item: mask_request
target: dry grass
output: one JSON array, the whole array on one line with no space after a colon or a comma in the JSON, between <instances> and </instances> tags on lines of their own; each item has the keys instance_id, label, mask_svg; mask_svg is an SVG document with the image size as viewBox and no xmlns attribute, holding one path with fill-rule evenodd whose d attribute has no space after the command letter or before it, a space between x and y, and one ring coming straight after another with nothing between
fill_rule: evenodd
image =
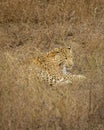
<instances>
[{"instance_id":1,"label":"dry grass","mask_svg":"<svg viewBox=\"0 0 104 130\"><path fill-rule=\"evenodd\" d=\"M26 0L28 1L20 0L2 0L0 3L0 130L103 130L104 128L104 60L104 8L103 10L104 4L103 0L78 0L80 1L72 0ZM43 82L39 82L34 74L34 66L25 62L30 58L46 52L50 50L55 47L64 46L67 45L71 45L73 49L74 60L75 64L73 68L73 73L86 75L87 79L85 82L79 83L76 82L71 85L61 86L52 87Z\"/></svg>"},{"instance_id":2,"label":"dry grass","mask_svg":"<svg viewBox=\"0 0 104 130\"><path fill-rule=\"evenodd\" d=\"M28 1L20 0L5 0L0 2L0 22L7 22L5 23L12 22L16 22L14 23L21 22L32 22L40 25L41 24L48 24L48 25L56 23L64 23L65 21L69 21L74 22L82 20L89 20L89 18L93 18L97 19L102 17L103 13L103 8L104 4L103 0L91 0L93 1L87 0L78 0L80 1L72 0L45 0L41 1L37 0L26 0Z\"/></svg>"}]
</instances>

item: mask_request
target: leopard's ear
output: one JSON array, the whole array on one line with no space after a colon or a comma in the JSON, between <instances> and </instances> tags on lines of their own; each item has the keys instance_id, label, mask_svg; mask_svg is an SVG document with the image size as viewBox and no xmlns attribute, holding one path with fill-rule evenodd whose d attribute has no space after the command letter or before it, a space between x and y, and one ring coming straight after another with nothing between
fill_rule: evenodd
<instances>
[{"instance_id":1,"label":"leopard's ear","mask_svg":"<svg viewBox=\"0 0 104 130\"><path fill-rule=\"evenodd\" d=\"M55 55L55 52L52 51L47 53L47 57L55 57L56 53Z\"/></svg>"},{"instance_id":2,"label":"leopard's ear","mask_svg":"<svg viewBox=\"0 0 104 130\"><path fill-rule=\"evenodd\" d=\"M52 57L53 57L59 53L60 53L59 48L57 48L53 49L53 50L48 52L47 55L47 56Z\"/></svg>"},{"instance_id":3,"label":"leopard's ear","mask_svg":"<svg viewBox=\"0 0 104 130\"><path fill-rule=\"evenodd\" d=\"M49 52L52 53L56 54L60 52L60 48L55 48L51 51Z\"/></svg>"}]
</instances>

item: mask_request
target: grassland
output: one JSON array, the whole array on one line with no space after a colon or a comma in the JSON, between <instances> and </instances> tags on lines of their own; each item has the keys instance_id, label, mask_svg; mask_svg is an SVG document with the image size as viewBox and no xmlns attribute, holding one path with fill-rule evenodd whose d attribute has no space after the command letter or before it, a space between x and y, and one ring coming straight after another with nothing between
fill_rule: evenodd
<instances>
[{"instance_id":1,"label":"grassland","mask_svg":"<svg viewBox=\"0 0 104 130\"><path fill-rule=\"evenodd\" d=\"M35 0L1 0L0 3L0 130L104 130L104 4L103 0ZM43 82L39 82L34 75L34 66L27 63L27 59L39 55L40 53L44 53L56 47L66 46L71 45L73 50L74 60L75 64L73 68L73 73L86 75L87 80L81 83L76 82L71 85L68 85L52 87Z\"/></svg>"}]
</instances>

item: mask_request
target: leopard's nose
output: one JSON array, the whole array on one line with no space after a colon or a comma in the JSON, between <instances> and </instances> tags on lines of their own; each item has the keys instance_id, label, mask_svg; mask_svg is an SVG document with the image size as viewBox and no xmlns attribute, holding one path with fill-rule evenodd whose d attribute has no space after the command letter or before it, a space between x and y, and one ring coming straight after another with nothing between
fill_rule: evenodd
<instances>
[{"instance_id":1,"label":"leopard's nose","mask_svg":"<svg viewBox=\"0 0 104 130\"><path fill-rule=\"evenodd\" d=\"M66 66L73 66L74 64L73 60L71 59L67 61L66 59L66 64L65 62Z\"/></svg>"},{"instance_id":2,"label":"leopard's nose","mask_svg":"<svg viewBox=\"0 0 104 130\"><path fill-rule=\"evenodd\" d=\"M64 65L67 67L65 68L72 69L73 65L74 66L73 62L69 62L71 63L69 64Z\"/></svg>"}]
</instances>

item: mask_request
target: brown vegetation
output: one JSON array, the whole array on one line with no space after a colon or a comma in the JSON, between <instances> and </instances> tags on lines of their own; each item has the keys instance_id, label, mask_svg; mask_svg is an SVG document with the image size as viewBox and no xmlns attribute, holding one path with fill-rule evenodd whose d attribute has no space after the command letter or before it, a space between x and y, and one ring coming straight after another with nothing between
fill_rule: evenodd
<instances>
[{"instance_id":1,"label":"brown vegetation","mask_svg":"<svg viewBox=\"0 0 104 130\"><path fill-rule=\"evenodd\" d=\"M0 3L0 130L104 130L104 62L104 0L1 0ZM34 74L34 66L27 63L28 58L33 57L40 54L48 51L55 47L65 46L67 45L71 45L73 49L74 61L73 73L86 75L87 79L84 83L75 83L71 85L61 86L52 87L42 82L38 82Z\"/></svg>"}]
</instances>

